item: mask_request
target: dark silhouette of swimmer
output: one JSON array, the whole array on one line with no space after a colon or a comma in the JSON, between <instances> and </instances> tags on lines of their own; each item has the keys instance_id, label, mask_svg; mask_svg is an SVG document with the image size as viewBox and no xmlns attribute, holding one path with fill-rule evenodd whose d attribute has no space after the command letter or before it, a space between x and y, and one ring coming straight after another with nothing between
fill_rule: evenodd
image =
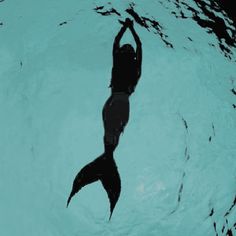
<instances>
[{"instance_id":1,"label":"dark silhouette of swimmer","mask_svg":"<svg viewBox=\"0 0 236 236\"><path fill-rule=\"evenodd\" d=\"M120 21L122 26L114 41L113 50L113 61L112 76L110 85L111 91L111 95L106 102L103 108L102 114L105 133L104 134L104 153L93 161L82 168L75 178L73 184L72 189L66 205L68 206L72 197L83 187L96 181L100 180L107 193L110 203L110 219L120 194L121 188L121 182L113 154L118 144L120 135L124 130L129 118L129 97L134 91L141 74L142 50L141 42L133 26L133 21L127 18L124 22ZM136 52L130 44L125 44L120 47L120 41L126 29L130 29L136 43Z\"/></svg>"}]
</instances>

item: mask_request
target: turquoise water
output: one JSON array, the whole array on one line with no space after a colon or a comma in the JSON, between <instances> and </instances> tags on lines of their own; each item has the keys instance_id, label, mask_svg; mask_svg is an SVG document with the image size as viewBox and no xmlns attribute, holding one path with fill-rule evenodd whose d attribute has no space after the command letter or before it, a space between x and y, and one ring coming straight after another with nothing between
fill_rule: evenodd
<instances>
[{"instance_id":1,"label":"turquoise water","mask_svg":"<svg viewBox=\"0 0 236 236\"><path fill-rule=\"evenodd\" d=\"M236 164L235 160L236 150L236 111L233 105L236 104L236 97L233 92L236 87L235 48L231 60L227 58L217 45L217 40L214 34L209 34L191 19L177 19L170 12L174 5L166 2L166 7L158 1L135 1L134 9L141 15L155 18L163 27L162 32L167 35L166 39L173 44L173 49L167 46L152 27L150 31L135 23L135 27L142 41L143 53L142 78L130 100L131 108L130 119L114 155L119 169L122 185L121 195L110 222L109 220L109 203L105 192L100 183L89 185L76 195L67 210L66 202L75 175L82 167L103 152L103 140L102 107L110 93L108 86L110 81L112 62L112 42L121 25L116 20L131 16L125 11L129 6L130 1L113 1L110 5L105 1L45 1L32 1L24 0L17 2L6 0L0 3L0 40L0 172L0 235L7 236L20 235L29 236L79 236L102 235L195 236L225 235L230 228L235 236L236 210L233 204L236 194ZM106 16L97 13L94 8L104 4L106 9L114 8L122 15L113 14ZM134 43L131 35L127 33L122 42ZM193 2L187 1L193 7Z\"/></svg>"}]
</instances>

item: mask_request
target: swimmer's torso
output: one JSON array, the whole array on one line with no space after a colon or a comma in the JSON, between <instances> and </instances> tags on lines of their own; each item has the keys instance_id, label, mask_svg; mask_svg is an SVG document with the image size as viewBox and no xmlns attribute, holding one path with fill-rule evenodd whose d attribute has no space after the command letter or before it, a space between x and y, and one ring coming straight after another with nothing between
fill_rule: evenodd
<instances>
[{"instance_id":1,"label":"swimmer's torso","mask_svg":"<svg viewBox=\"0 0 236 236\"><path fill-rule=\"evenodd\" d=\"M114 62L112 70L112 77L110 86L112 90L112 92L124 92L128 94L134 93L133 92L138 80L137 71L137 63L135 59L131 59L123 57L120 53L116 53L115 55Z\"/></svg>"}]
</instances>

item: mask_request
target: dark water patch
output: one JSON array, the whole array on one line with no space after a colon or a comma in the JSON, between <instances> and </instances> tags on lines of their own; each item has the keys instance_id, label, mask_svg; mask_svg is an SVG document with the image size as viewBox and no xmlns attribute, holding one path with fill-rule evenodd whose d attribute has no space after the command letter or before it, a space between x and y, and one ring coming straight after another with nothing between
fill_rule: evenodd
<instances>
[{"instance_id":1,"label":"dark water patch","mask_svg":"<svg viewBox=\"0 0 236 236\"><path fill-rule=\"evenodd\" d=\"M136 23L137 23L141 26L147 29L148 31L153 30L154 33L159 35L164 43L165 43L167 47L173 48L173 44L171 43L167 40L168 36L167 35L163 33L163 28L158 21L153 18L151 19L147 17L141 16L134 10L133 5L130 5L130 8L126 9L126 12L132 16Z\"/></svg>"},{"instance_id":2,"label":"dark water patch","mask_svg":"<svg viewBox=\"0 0 236 236\"><path fill-rule=\"evenodd\" d=\"M188 152L187 146L185 149L185 159L187 162L190 158L190 154ZM184 172L184 174L185 174L185 173Z\"/></svg>"},{"instance_id":3,"label":"dark water patch","mask_svg":"<svg viewBox=\"0 0 236 236\"><path fill-rule=\"evenodd\" d=\"M215 127L213 123L212 124L213 135L215 136Z\"/></svg>"},{"instance_id":4,"label":"dark water patch","mask_svg":"<svg viewBox=\"0 0 236 236\"><path fill-rule=\"evenodd\" d=\"M61 26L67 24L67 21L63 21L65 22L62 22L58 25Z\"/></svg>"},{"instance_id":5,"label":"dark water patch","mask_svg":"<svg viewBox=\"0 0 236 236\"><path fill-rule=\"evenodd\" d=\"M182 117L182 120L184 124L186 131L188 131L188 125L186 120Z\"/></svg>"},{"instance_id":6,"label":"dark water patch","mask_svg":"<svg viewBox=\"0 0 236 236\"><path fill-rule=\"evenodd\" d=\"M101 10L105 7L103 6L99 6L93 9L96 11Z\"/></svg>"},{"instance_id":7,"label":"dark water patch","mask_svg":"<svg viewBox=\"0 0 236 236\"><path fill-rule=\"evenodd\" d=\"M178 197L177 201L178 199L178 204L181 202L182 196L184 185L184 179L186 175L186 174L187 173L183 172L181 183L178 191Z\"/></svg>"},{"instance_id":8,"label":"dark water patch","mask_svg":"<svg viewBox=\"0 0 236 236\"><path fill-rule=\"evenodd\" d=\"M146 17L141 17L148 22L152 23L151 24L151 27L155 29L157 31L153 33L158 34L159 34L162 40L166 45L167 46L171 48L173 48L173 44L168 41L167 40L168 36L167 35L163 33L163 27L161 27L159 23L157 21L153 20L150 19Z\"/></svg>"},{"instance_id":9,"label":"dark water patch","mask_svg":"<svg viewBox=\"0 0 236 236\"><path fill-rule=\"evenodd\" d=\"M227 17L228 16L233 23L234 26L236 26L236 22L235 5L235 1L233 0L218 0L215 2L217 2L220 9L220 10L224 9L222 10L227 14L223 14Z\"/></svg>"},{"instance_id":10,"label":"dark water patch","mask_svg":"<svg viewBox=\"0 0 236 236\"><path fill-rule=\"evenodd\" d=\"M193 41L192 38L188 37L186 37L190 40L188 41Z\"/></svg>"},{"instance_id":11,"label":"dark water patch","mask_svg":"<svg viewBox=\"0 0 236 236\"><path fill-rule=\"evenodd\" d=\"M225 230L226 232L226 234L224 235L229 236L233 236L233 232L232 229L235 228L236 230L236 223L233 223L235 224L231 227L229 227L229 223L227 218L226 217L231 213L233 209L236 205L236 195L235 197L232 204L229 209L224 215L225 219L225 222L221 230L222 234L225 233ZM226 230L227 229L227 232Z\"/></svg>"},{"instance_id":12,"label":"dark water patch","mask_svg":"<svg viewBox=\"0 0 236 236\"><path fill-rule=\"evenodd\" d=\"M176 18L180 18L185 19L190 18L185 15L184 14L182 10L181 9L178 15L175 11L172 11L171 14L173 14Z\"/></svg>"},{"instance_id":13,"label":"dark water patch","mask_svg":"<svg viewBox=\"0 0 236 236\"><path fill-rule=\"evenodd\" d=\"M173 0L168 2L174 3L175 9L170 12L177 18L184 19L188 19L190 18L196 22L200 26L206 29L206 33L213 34L217 37L219 47L223 53L226 58L232 59L231 57L233 53L232 48L236 48L236 15L234 11L233 12L234 6L233 0L226 0L226 2L222 0L213 1L201 0L192 0L195 4L195 6L191 6L185 1L177 0Z\"/></svg>"},{"instance_id":14,"label":"dark water patch","mask_svg":"<svg viewBox=\"0 0 236 236\"><path fill-rule=\"evenodd\" d=\"M226 235L227 236L233 236L232 230L230 229L228 229Z\"/></svg>"},{"instance_id":15,"label":"dark water patch","mask_svg":"<svg viewBox=\"0 0 236 236\"><path fill-rule=\"evenodd\" d=\"M231 92L235 95L236 95L236 90L234 88L230 90L232 91Z\"/></svg>"},{"instance_id":16,"label":"dark water patch","mask_svg":"<svg viewBox=\"0 0 236 236\"><path fill-rule=\"evenodd\" d=\"M186 174L187 173L183 172L181 180L181 182L178 192L177 204L175 208L173 208L175 209L171 211L170 215L174 214L178 209L181 202L182 197L183 193L184 185L184 179L186 175Z\"/></svg>"},{"instance_id":17,"label":"dark water patch","mask_svg":"<svg viewBox=\"0 0 236 236\"><path fill-rule=\"evenodd\" d=\"M186 157L188 153L188 149L189 148L185 147L185 150L184 154L185 152L185 157Z\"/></svg>"},{"instance_id":18,"label":"dark water patch","mask_svg":"<svg viewBox=\"0 0 236 236\"><path fill-rule=\"evenodd\" d=\"M225 213L224 217L228 216L236 205L236 195L234 199L234 200L228 211Z\"/></svg>"},{"instance_id":19,"label":"dark water patch","mask_svg":"<svg viewBox=\"0 0 236 236\"><path fill-rule=\"evenodd\" d=\"M212 217L214 213L214 208L212 208L210 213L209 214L210 217Z\"/></svg>"},{"instance_id":20,"label":"dark water patch","mask_svg":"<svg viewBox=\"0 0 236 236\"><path fill-rule=\"evenodd\" d=\"M183 187L183 183L181 183L178 194L178 202L180 203L182 195Z\"/></svg>"},{"instance_id":21,"label":"dark water patch","mask_svg":"<svg viewBox=\"0 0 236 236\"><path fill-rule=\"evenodd\" d=\"M216 234L216 236L218 236L217 227L216 222L213 223L214 230Z\"/></svg>"},{"instance_id":22,"label":"dark water patch","mask_svg":"<svg viewBox=\"0 0 236 236\"><path fill-rule=\"evenodd\" d=\"M208 139L209 141L210 142L211 142L213 137L215 137L215 128L213 123L212 122L211 126L213 134L211 136L210 135Z\"/></svg>"},{"instance_id":23,"label":"dark water patch","mask_svg":"<svg viewBox=\"0 0 236 236\"><path fill-rule=\"evenodd\" d=\"M225 228L225 224L222 228L221 232L224 233Z\"/></svg>"},{"instance_id":24,"label":"dark water patch","mask_svg":"<svg viewBox=\"0 0 236 236\"><path fill-rule=\"evenodd\" d=\"M207 19L202 19L199 15L195 17L193 15L193 19L196 20L199 25L205 28L209 28L208 33L214 33L219 41L219 45L221 49L225 54L226 56L230 56L227 54L231 54L230 46L231 47L235 47L236 45L235 37L235 32L236 28L232 22L231 25L227 15L223 13L223 10L220 5L217 4L217 1L213 2L207 3L204 1L200 1L194 0L194 1L198 7L202 10L202 12ZM222 12L222 13L225 17L222 18L216 15L216 12ZM226 22L230 25L231 26L226 26ZM219 4L222 1L218 1Z\"/></svg>"},{"instance_id":25,"label":"dark water patch","mask_svg":"<svg viewBox=\"0 0 236 236\"><path fill-rule=\"evenodd\" d=\"M213 223L213 225L216 232L216 222Z\"/></svg>"},{"instance_id":26,"label":"dark water patch","mask_svg":"<svg viewBox=\"0 0 236 236\"><path fill-rule=\"evenodd\" d=\"M210 212L208 216L208 217L212 217L213 222L213 226L215 233L216 236L218 236L217 227L216 221L213 219L213 216L215 212L214 208L212 207Z\"/></svg>"},{"instance_id":27,"label":"dark water patch","mask_svg":"<svg viewBox=\"0 0 236 236\"><path fill-rule=\"evenodd\" d=\"M105 16L111 15L113 14L117 14L115 15L121 16L121 15L115 8L111 8L107 10L105 9L104 11L104 6L100 6L93 9L97 12L97 13L102 15Z\"/></svg>"}]
</instances>

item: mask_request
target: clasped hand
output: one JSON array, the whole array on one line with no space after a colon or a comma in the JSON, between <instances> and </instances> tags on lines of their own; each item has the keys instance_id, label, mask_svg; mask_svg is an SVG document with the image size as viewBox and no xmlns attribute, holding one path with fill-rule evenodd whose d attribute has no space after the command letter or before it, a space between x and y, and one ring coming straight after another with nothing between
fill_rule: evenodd
<instances>
[{"instance_id":1,"label":"clasped hand","mask_svg":"<svg viewBox=\"0 0 236 236\"><path fill-rule=\"evenodd\" d=\"M124 26L128 28L133 28L133 21L131 19L127 18L125 19L127 20L123 21L119 20L120 23Z\"/></svg>"}]
</instances>

